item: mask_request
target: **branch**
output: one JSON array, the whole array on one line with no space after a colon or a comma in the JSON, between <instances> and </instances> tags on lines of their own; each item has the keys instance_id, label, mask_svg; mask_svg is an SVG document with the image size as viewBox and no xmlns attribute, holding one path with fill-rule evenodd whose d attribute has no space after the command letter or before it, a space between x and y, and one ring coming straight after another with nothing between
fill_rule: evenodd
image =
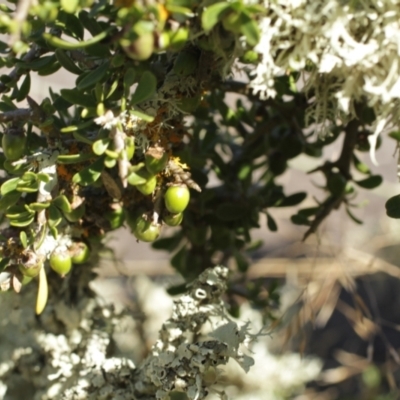
<instances>
[{"instance_id":1,"label":"branch","mask_svg":"<svg viewBox=\"0 0 400 400\"><path fill-rule=\"evenodd\" d=\"M347 181L352 179L350 172L352 157L357 140L358 127L360 126L360 121L356 119L352 119L345 127L345 138L343 144L341 153L338 159L332 163L327 163L323 166L316 169L324 171L328 169L331 170L335 167L339 169L340 172ZM304 241L313 233L315 233L317 229L326 217L330 214L332 210L339 208L345 197L344 193L337 195L332 194L322 203L320 211L316 214L314 219L311 223L311 225L304 235L302 240Z\"/></svg>"}]
</instances>

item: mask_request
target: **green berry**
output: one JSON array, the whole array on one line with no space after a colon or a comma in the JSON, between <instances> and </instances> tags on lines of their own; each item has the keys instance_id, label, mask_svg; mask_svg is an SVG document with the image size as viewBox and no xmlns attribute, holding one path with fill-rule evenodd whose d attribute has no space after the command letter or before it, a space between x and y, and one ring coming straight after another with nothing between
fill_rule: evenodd
<instances>
[{"instance_id":1,"label":"green berry","mask_svg":"<svg viewBox=\"0 0 400 400\"><path fill-rule=\"evenodd\" d=\"M24 264L19 264L18 267L20 271L24 276L24 277L33 278L37 276L39 274L40 270L43 266L43 263L44 262L40 261L35 264L33 264L29 265L28 263Z\"/></svg>"},{"instance_id":2,"label":"green berry","mask_svg":"<svg viewBox=\"0 0 400 400\"><path fill-rule=\"evenodd\" d=\"M185 186L170 186L167 190L164 196L165 205L168 211L173 214L177 214L183 212L186 208L189 202L190 198L190 194L189 189Z\"/></svg>"},{"instance_id":3,"label":"green berry","mask_svg":"<svg viewBox=\"0 0 400 400\"><path fill-rule=\"evenodd\" d=\"M147 220L143 214L135 219L133 229L133 233L136 238L141 241L148 242L152 242L156 240L159 236L161 232L161 226L158 224L153 224L152 221Z\"/></svg>"},{"instance_id":4,"label":"green berry","mask_svg":"<svg viewBox=\"0 0 400 400\"><path fill-rule=\"evenodd\" d=\"M69 249L72 255L71 259L73 264L82 264L88 261L88 260L90 256L90 250L86 243L82 242L78 242L73 244L71 248Z\"/></svg>"},{"instance_id":5,"label":"green berry","mask_svg":"<svg viewBox=\"0 0 400 400\"><path fill-rule=\"evenodd\" d=\"M70 271L72 267L72 261L71 256L67 253L69 252L62 252L55 250L51 255L49 260L50 266L52 269L63 277L70 272Z\"/></svg>"},{"instance_id":6,"label":"green berry","mask_svg":"<svg viewBox=\"0 0 400 400\"><path fill-rule=\"evenodd\" d=\"M183 219L183 213L180 213L176 214L167 214L163 216L163 221L164 221L166 225L173 227L180 225Z\"/></svg>"},{"instance_id":7,"label":"green berry","mask_svg":"<svg viewBox=\"0 0 400 400\"><path fill-rule=\"evenodd\" d=\"M155 175L162 171L166 167L168 160L168 155L163 148L159 147L152 147L147 150L145 157L145 164L147 169L151 174Z\"/></svg>"}]
</instances>

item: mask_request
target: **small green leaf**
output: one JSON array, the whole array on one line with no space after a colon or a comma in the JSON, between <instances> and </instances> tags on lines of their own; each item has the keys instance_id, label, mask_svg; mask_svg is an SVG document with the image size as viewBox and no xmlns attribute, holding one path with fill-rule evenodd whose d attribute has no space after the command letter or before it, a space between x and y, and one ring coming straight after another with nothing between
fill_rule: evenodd
<instances>
[{"instance_id":1,"label":"small green leaf","mask_svg":"<svg viewBox=\"0 0 400 400\"><path fill-rule=\"evenodd\" d=\"M23 82L22 83L17 95L16 100L17 102L21 101L26 98L30 91L31 83L30 75L31 74L27 73Z\"/></svg>"},{"instance_id":2,"label":"small green leaf","mask_svg":"<svg viewBox=\"0 0 400 400\"><path fill-rule=\"evenodd\" d=\"M20 238L21 243L24 249L26 249L28 247L28 243L27 236L25 231L21 231L19 236Z\"/></svg>"},{"instance_id":3,"label":"small green leaf","mask_svg":"<svg viewBox=\"0 0 400 400\"><path fill-rule=\"evenodd\" d=\"M383 180L381 176L379 175L372 175L368 177L367 178L360 181L354 181L357 185L363 188L367 189L371 189L375 188L381 184Z\"/></svg>"},{"instance_id":4,"label":"small green leaf","mask_svg":"<svg viewBox=\"0 0 400 400\"><path fill-rule=\"evenodd\" d=\"M92 149L95 154L100 156L101 155L107 150L109 145L111 141L111 139L107 138L103 138L94 142L92 146Z\"/></svg>"},{"instance_id":5,"label":"small green leaf","mask_svg":"<svg viewBox=\"0 0 400 400\"><path fill-rule=\"evenodd\" d=\"M385 205L387 215L392 218L399 219L400 217L400 195L396 195L388 199Z\"/></svg>"},{"instance_id":6,"label":"small green leaf","mask_svg":"<svg viewBox=\"0 0 400 400\"><path fill-rule=\"evenodd\" d=\"M352 214L349 208L347 207L346 206L346 211L349 216L355 223L359 224L363 224L363 221L354 216L353 212Z\"/></svg>"},{"instance_id":7,"label":"small green leaf","mask_svg":"<svg viewBox=\"0 0 400 400\"><path fill-rule=\"evenodd\" d=\"M234 255L235 260L239 271L242 272L246 272L248 269L250 265L249 261L240 251L236 251Z\"/></svg>"},{"instance_id":8,"label":"small green leaf","mask_svg":"<svg viewBox=\"0 0 400 400\"><path fill-rule=\"evenodd\" d=\"M286 207L298 205L300 203L307 197L307 193L305 192L299 192L292 195L286 197L273 206L278 207Z\"/></svg>"},{"instance_id":9,"label":"small green leaf","mask_svg":"<svg viewBox=\"0 0 400 400\"><path fill-rule=\"evenodd\" d=\"M142 75L138 83L138 85L131 99L132 104L140 103L151 98L155 94L157 84L157 80L155 76L149 71L145 71Z\"/></svg>"},{"instance_id":10,"label":"small green leaf","mask_svg":"<svg viewBox=\"0 0 400 400\"><path fill-rule=\"evenodd\" d=\"M139 165L132 168L131 169L127 179L129 184L134 186L139 185L145 184L149 179L151 175L147 170L143 163L140 163Z\"/></svg>"},{"instance_id":11,"label":"small green leaf","mask_svg":"<svg viewBox=\"0 0 400 400\"><path fill-rule=\"evenodd\" d=\"M370 170L368 166L360 161L353 153L353 162L356 169L360 172L364 174L370 174Z\"/></svg>"},{"instance_id":12,"label":"small green leaf","mask_svg":"<svg viewBox=\"0 0 400 400\"><path fill-rule=\"evenodd\" d=\"M293 215L291 218L292 223L296 225L304 225L308 226L311 224L307 217L301 214L295 214L297 215Z\"/></svg>"},{"instance_id":13,"label":"small green leaf","mask_svg":"<svg viewBox=\"0 0 400 400\"><path fill-rule=\"evenodd\" d=\"M64 69L73 74L79 75L84 72L71 60L71 59L64 50L60 49L56 49L55 52L56 57L58 61Z\"/></svg>"},{"instance_id":14,"label":"small green leaf","mask_svg":"<svg viewBox=\"0 0 400 400\"><path fill-rule=\"evenodd\" d=\"M0 198L0 211L5 211L10 207L17 203L21 196L21 193L16 191L11 191L4 195Z\"/></svg>"},{"instance_id":15,"label":"small green leaf","mask_svg":"<svg viewBox=\"0 0 400 400\"><path fill-rule=\"evenodd\" d=\"M140 111L136 110L130 110L129 113L133 116L135 116L142 119L147 122L153 122L154 118L155 117L146 114Z\"/></svg>"},{"instance_id":16,"label":"small green leaf","mask_svg":"<svg viewBox=\"0 0 400 400\"><path fill-rule=\"evenodd\" d=\"M267 212L266 211L267 221L267 225L269 230L273 232L277 231L278 229L278 227L273 217Z\"/></svg>"},{"instance_id":17,"label":"small green leaf","mask_svg":"<svg viewBox=\"0 0 400 400\"><path fill-rule=\"evenodd\" d=\"M182 235L180 233L171 237L170 237L159 239L152 244L152 248L159 250L166 250L170 252L174 251L179 245L180 244L182 239Z\"/></svg>"},{"instance_id":18,"label":"small green leaf","mask_svg":"<svg viewBox=\"0 0 400 400\"><path fill-rule=\"evenodd\" d=\"M92 154L88 153L80 153L82 154L64 155L59 155L57 159L57 162L61 164L70 164L79 163L85 161L86 161L92 157Z\"/></svg>"},{"instance_id":19,"label":"small green leaf","mask_svg":"<svg viewBox=\"0 0 400 400\"><path fill-rule=\"evenodd\" d=\"M100 178L102 170L104 169L104 156L98 158L95 162L74 175L72 181L81 185L86 186L95 182Z\"/></svg>"},{"instance_id":20,"label":"small green leaf","mask_svg":"<svg viewBox=\"0 0 400 400\"><path fill-rule=\"evenodd\" d=\"M10 192L15 191L19 182L20 178L11 178L2 184L1 187L0 192L3 196Z\"/></svg>"},{"instance_id":21,"label":"small green leaf","mask_svg":"<svg viewBox=\"0 0 400 400\"><path fill-rule=\"evenodd\" d=\"M60 48L66 50L70 50L81 49L89 46L99 42L107 37L109 30L106 30L86 41L73 42L69 42L47 33L43 34L44 39L51 45L57 48Z\"/></svg>"},{"instance_id":22,"label":"small green leaf","mask_svg":"<svg viewBox=\"0 0 400 400\"><path fill-rule=\"evenodd\" d=\"M347 182L346 178L340 173L332 173L328 175L327 180L327 187L328 189L333 195L338 196L342 195L344 192Z\"/></svg>"},{"instance_id":23,"label":"small green leaf","mask_svg":"<svg viewBox=\"0 0 400 400\"><path fill-rule=\"evenodd\" d=\"M49 227L54 228L58 226L62 221L62 215L58 208L51 204L48 210L48 223Z\"/></svg>"},{"instance_id":24,"label":"small green leaf","mask_svg":"<svg viewBox=\"0 0 400 400\"><path fill-rule=\"evenodd\" d=\"M62 89L61 88L60 93L63 99L67 100L69 102L73 105L80 105L88 108L97 106L96 105L96 100L90 95L88 95L76 89Z\"/></svg>"},{"instance_id":25,"label":"small green leaf","mask_svg":"<svg viewBox=\"0 0 400 400\"><path fill-rule=\"evenodd\" d=\"M109 62L105 62L105 63L101 65L97 68L86 75L77 85L77 89L79 90L83 90L93 86L98 82L102 80L106 74L109 69Z\"/></svg>"},{"instance_id":26,"label":"small green leaf","mask_svg":"<svg viewBox=\"0 0 400 400\"><path fill-rule=\"evenodd\" d=\"M202 25L203 28L206 32L211 30L219 21L221 17L226 10L231 7L230 3L223 2L219 2L219 3L214 4L206 8L201 17Z\"/></svg>"},{"instance_id":27,"label":"small green leaf","mask_svg":"<svg viewBox=\"0 0 400 400\"><path fill-rule=\"evenodd\" d=\"M53 205L60 209L60 210L64 212L69 213L72 211L71 205L66 196L64 195L60 195L53 199L52 204Z\"/></svg>"},{"instance_id":28,"label":"small green leaf","mask_svg":"<svg viewBox=\"0 0 400 400\"><path fill-rule=\"evenodd\" d=\"M392 131L394 132L390 132L389 135L392 138L399 142L400 142L400 131Z\"/></svg>"},{"instance_id":29,"label":"small green leaf","mask_svg":"<svg viewBox=\"0 0 400 400\"><path fill-rule=\"evenodd\" d=\"M77 140L84 143L91 145L89 146L93 145L93 141L89 139L83 135L76 131L74 132L73 133L73 137Z\"/></svg>"},{"instance_id":30,"label":"small green leaf","mask_svg":"<svg viewBox=\"0 0 400 400\"><path fill-rule=\"evenodd\" d=\"M68 13L72 14L75 13L79 5L79 0L61 0L60 3L62 9Z\"/></svg>"},{"instance_id":31,"label":"small green leaf","mask_svg":"<svg viewBox=\"0 0 400 400\"><path fill-rule=\"evenodd\" d=\"M48 208L50 206L50 202L44 202L42 203L36 202L28 204L31 210L38 212Z\"/></svg>"},{"instance_id":32,"label":"small green leaf","mask_svg":"<svg viewBox=\"0 0 400 400\"><path fill-rule=\"evenodd\" d=\"M10 220L10 225L16 227L24 227L29 226L33 221L34 223L34 216L23 216L22 218Z\"/></svg>"},{"instance_id":33,"label":"small green leaf","mask_svg":"<svg viewBox=\"0 0 400 400\"><path fill-rule=\"evenodd\" d=\"M133 68L128 68L124 75L124 80L123 80L125 88L130 88L135 82L136 74L136 70Z\"/></svg>"},{"instance_id":34,"label":"small green leaf","mask_svg":"<svg viewBox=\"0 0 400 400\"><path fill-rule=\"evenodd\" d=\"M257 45L260 39L260 32L256 20L252 18L249 14L244 11L243 11L241 15L241 32L246 38L247 43L251 46L253 46Z\"/></svg>"}]
</instances>

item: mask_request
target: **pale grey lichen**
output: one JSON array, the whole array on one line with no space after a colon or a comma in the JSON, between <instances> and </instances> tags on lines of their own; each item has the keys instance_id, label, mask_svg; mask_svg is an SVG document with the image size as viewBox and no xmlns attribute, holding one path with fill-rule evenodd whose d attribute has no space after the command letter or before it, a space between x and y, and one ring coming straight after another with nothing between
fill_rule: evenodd
<instances>
[{"instance_id":1,"label":"pale grey lichen","mask_svg":"<svg viewBox=\"0 0 400 400\"><path fill-rule=\"evenodd\" d=\"M261 0L268 14L260 20L261 39L256 49L262 56L262 60L256 67L250 84L255 93L259 93L261 98L274 97L276 93L274 86L274 78L296 70L302 74L303 89L311 93L314 99L310 101L309 119L323 125L328 120L340 118L344 123L355 114L354 105L356 101L366 101L378 117L373 127L374 135L370 135L371 157L375 163L375 149L378 135L390 124L398 125L399 114L400 82L400 21L398 17L400 0L379 0L346 2L339 0L319 1L293 0Z\"/></svg>"},{"instance_id":2,"label":"pale grey lichen","mask_svg":"<svg viewBox=\"0 0 400 400\"><path fill-rule=\"evenodd\" d=\"M222 298L226 290L228 268L216 267L205 271L190 285L188 293L175 300L171 317L162 325L159 336L148 357L136 368L131 360L121 357L114 357L108 354L112 341L112 335L121 318L109 307L100 301L92 298L82 299L79 308L69 310L62 295L47 308L38 326L30 316L26 321L27 326L36 326L27 333L25 346L17 345L6 362L0 363L0 377L6 386L16 380L16 373L35 388L34 400L132 399L167 399L172 391L184 391L189 399L198 400L205 398L210 391L224 397L223 392L213 387L218 378L210 380L210 374L219 377L219 367L225 365L230 359L235 360L247 371L253 362L246 349L247 344L260 335L250 334L247 323L240 326L229 317ZM24 320L24 314L12 312L10 316L18 324ZM64 326L63 332L58 332L60 326ZM203 329L208 323L208 330Z\"/></svg>"}]
</instances>

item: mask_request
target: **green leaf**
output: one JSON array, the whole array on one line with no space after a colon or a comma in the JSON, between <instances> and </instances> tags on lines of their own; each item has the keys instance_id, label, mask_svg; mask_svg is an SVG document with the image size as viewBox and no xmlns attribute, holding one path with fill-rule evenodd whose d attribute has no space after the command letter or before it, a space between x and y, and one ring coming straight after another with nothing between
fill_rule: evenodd
<instances>
[{"instance_id":1,"label":"green leaf","mask_svg":"<svg viewBox=\"0 0 400 400\"><path fill-rule=\"evenodd\" d=\"M400 195L396 195L387 200L386 204L385 205L387 215L392 218L399 219L400 217Z\"/></svg>"},{"instance_id":2,"label":"green leaf","mask_svg":"<svg viewBox=\"0 0 400 400\"><path fill-rule=\"evenodd\" d=\"M295 214L297 215L293 215L291 218L292 223L296 225L304 225L308 226L310 225L310 221L307 218L307 217L301 214Z\"/></svg>"},{"instance_id":3,"label":"green leaf","mask_svg":"<svg viewBox=\"0 0 400 400\"><path fill-rule=\"evenodd\" d=\"M399 142L400 142L400 131L392 131L394 132L390 132L388 135L392 138Z\"/></svg>"},{"instance_id":4,"label":"green leaf","mask_svg":"<svg viewBox=\"0 0 400 400\"><path fill-rule=\"evenodd\" d=\"M134 186L139 185L145 184L149 179L151 175L146 168L143 163L138 164L138 165L131 168L127 179L129 184Z\"/></svg>"},{"instance_id":5,"label":"green leaf","mask_svg":"<svg viewBox=\"0 0 400 400\"><path fill-rule=\"evenodd\" d=\"M125 88L129 88L134 84L136 76L136 70L133 68L128 68L124 75L123 81Z\"/></svg>"},{"instance_id":6,"label":"green leaf","mask_svg":"<svg viewBox=\"0 0 400 400\"><path fill-rule=\"evenodd\" d=\"M0 192L3 196L10 192L15 191L20 178L16 177L18 178L12 178L8 180L1 185Z\"/></svg>"},{"instance_id":7,"label":"green leaf","mask_svg":"<svg viewBox=\"0 0 400 400\"><path fill-rule=\"evenodd\" d=\"M60 209L60 210L64 212L69 213L72 211L72 208L70 203L65 195L60 195L53 199L52 204L53 205Z\"/></svg>"},{"instance_id":8,"label":"green leaf","mask_svg":"<svg viewBox=\"0 0 400 400\"><path fill-rule=\"evenodd\" d=\"M77 88L78 90L82 90L95 86L95 84L103 79L109 69L109 62L105 62L105 63L101 65L97 68L89 73L78 83Z\"/></svg>"},{"instance_id":9,"label":"green leaf","mask_svg":"<svg viewBox=\"0 0 400 400\"><path fill-rule=\"evenodd\" d=\"M104 168L104 157L102 156L97 159L94 163L80 171L74 175L72 181L81 185L86 186L94 183L99 179Z\"/></svg>"},{"instance_id":10,"label":"green leaf","mask_svg":"<svg viewBox=\"0 0 400 400\"><path fill-rule=\"evenodd\" d=\"M88 108L97 106L96 105L96 100L90 95L83 93L83 92L76 89L61 89L60 93L62 97L73 105L80 105L84 107L88 107Z\"/></svg>"},{"instance_id":11,"label":"green leaf","mask_svg":"<svg viewBox=\"0 0 400 400\"><path fill-rule=\"evenodd\" d=\"M179 245L180 244L182 239L182 235L180 233L171 237L170 237L159 239L152 244L152 248L154 249L161 250L166 250L170 252L174 251Z\"/></svg>"},{"instance_id":12,"label":"green leaf","mask_svg":"<svg viewBox=\"0 0 400 400\"><path fill-rule=\"evenodd\" d=\"M58 208L51 204L48 210L48 224L50 228L56 228L62 221L62 215Z\"/></svg>"},{"instance_id":13,"label":"green leaf","mask_svg":"<svg viewBox=\"0 0 400 400\"><path fill-rule=\"evenodd\" d=\"M90 145L91 147L93 143L93 141L92 141L83 135L78 132L74 131L76 132L73 132L73 136L76 140Z\"/></svg>"},{"instance_id":14,"label":"green leaf","mask_svg":"<svg viewBox=\"0 0 400 400\"><path fill-rule=\"evenodd\" d=\"M267 212L266 211L267 221L267 225L269 230L273 232L277 231L278 229L278 227L273 217Z\"/></svg>"},{"instance_id":15,"label":"green leaf","mask_svg":"<svg viewBox=\"0 0 400 400\"><path fill-rule=\"evenodd\" d=\"M49 65L53 64L56 60L56 58L53 54L48 56L44 56L38 59L33 60L26 64L26 67L34 71L37 71L44 68Z\"/></svg>"},{"instance_id":16,"label":"green leaf","mask_svg":"<svg viewBox=\"0 0 400 400\"><path fill-rule=\"evenodd\" d=\"M227 9L231 7L230 3L223 2L219 2L219 3L214 4L206 8L201 17L202 25L203 29L206 31L210 31L219 21L222 15Z\"/></svg>"},{"instance_id":17,"label":"green leaf","mask_svg":"<svg viewBox=\"0 0 400 400\"><path fill-rule=\"evenodd\" d=\"M34 222L34 216L33 216L23 215L25 216L21 216L21 218L10 220L10 225L16 227L24 227L28 226L32 223Z\"/></svg>"},{"instance_id":18,"label":"green leaf","mask_svg":"<svg viewBox=\"0 0 400 400\"><path fill-rule=\"evenodd\" d=\"M136 110L131 110L128 112L132 115L142 119L147 122L153 122L154 118L155 117L146 114L140 111Z\"/></svg>"},{"instance_id":19,"label":"green leaf","mask_svg":"<svg viewBox=\"0 0 400 400\"><path fill-rule=\"evenodd\" d=\"M27 236L25 231L21 231L19 236L20 238L21 243L24 249L26 249L28 247L28 243Z\"/></svg>"},{"instance_id":20,"label":"green leaf","mask_svg":"<svg viewBox=\"0 0 400 400\"><path fill-rule=\"evenodd\" d=\"M338 196L342 195L344 192L347 182L346 178L340 173L332 173L328 175L327 180L327 187L328 189L333 195Z\"/></svg>"},{"instance_id":21,"label":"green leaf","mask_svg":"<svg viewBox=\"0 0 400 400\"><path fill-rule=\"evenodd\" d=\"M241 272L246 272L248 269L250 265L249 260L239 251L235 251L234 256L238 269Z\"/></svg>"},{"instance_id":22,"label":"green leaf","mask_svg":"<svg viewBox=\"0 0 400 400\"><path fill-rule=\"evenodd\" d=\"M0 200L0 211L5 211L10 207L17 203L21 196L21 193L16 191L11 191L13 192L9 192L1 197Z\"/></svg>"},{"instance_id":23,"label":"green leaf","mask_svg":"<svg viewBox=\"0 0 400 400\"><path fill-rule=\"evenodd\" d=\"M355 168L360 172L364 174L370 174L370 170L368 166L360 161L353 153L353 158L352 158Z\"/></svg>"},{"instance_id":24,"label":"green leaf","mask_svg":"<svg viewBox=\"0 0 400 400\"><path fill-rule=\"evenodd\" d=\"M375 188L381 184L383 180L381 176L379 175L372 175L368 177L367 178L360 181L354 181L357 185L363 188L367 189L371 189Z\"/></svg>"},{"instance_id":25,"label":"green leaf","mask_svg":"<svg viewBox=\"0 0 400 400\"><path fill-rule=\"evenodd\" d=\"M251 46L253 46L257 45L260 39L260 32L256 20L252 18L249 14L244 11L243 12L241 16L241 32L246 38L247 43Z\"/></svg>"},{"instance_id":26,"label":"green leaf","mask_svg":"<svg viewBox=\"0 0 400 400\"><path fill-rule=\"evenodd\" d=\"M17 102L21 101L26 98L30 91L31 83L30 75L31 74L27 73L23 82L22 83L17 96L16 99Z\"/></svg>"},{"instance_id":27,"label":"green leaf","mask_svg":"<svg viewBox=\"0 0 400 400\"><path fill-rule=\"evenodd\" d=\"M138 85L131 99L132 104L136 104L142 102L151 98L155 94L157 84L157 80L155 76L149 71L145 71L142 75L138 83Z\"/></svg>"},{"instance_id":28,"label":"green leaf","mask_svg":"<svg viewBox=\"0 0 400 400\"><path fill-rule=\"evenodd\" d=\"M184 245L171 259L170 262L173 267L179 272L185 271L187 262L188 251Z\"/></svg>"},{"instance_id":29,"label":"green leaf","mask_svg":"<svg viewBox=\"0 0 400 400\"><path fill-rule=\"evenodd\" d=\"M101 155L107 150L111 141L111 139L109 138L103 138L94 142L92 146L92 149L95 154L100 156Z\"/></svg>"},{"instance_id":30,"label":"green leaf","mask_svg":"<svg viewBox=\"0 0 400 400\"><path fill-rule=\"evenodd\" d=\"M79 163L85 161L86 161L92 157L92 154L88 153L80 153L82 154L64 155L59 155L57 159L57 162L61 164L70 164Z\"/></svg>"},{"instance_id":31,"label":"green leaf","mask_svg":"<svg viewBox=\"0 0 400 400\"><path fill-rule=\"evenodd\" d=\"M29 204L29 208L33 210L34 211L38 212L48 208L50 206L50 202L44 202L42 203L36 202Z\"/></svg>"},{"instance_id":32,"label":"green leaf","mask_svg":"<svg viewBox=\"0 0 400 400\"><path fill-rule=\"evenodd\" d=\"M89 14L86 10L82 10L79 14L79 19L85 28L86 29L94 36L100 34L103 30L100 24L92 17Z\"/></svg>"},{"instance_id":33,"label":"green leaf","mask_svg":"<svg viewBox=\"0 0 400 400\"><path fill-rule=\"evenodd\" d=\"M60 0L60 4L63 9L68 13L74 14L77 9L79 5L80 1L78 0Z\"/></svg>"},{"instance_id":34,"label":"green leaf","mask_svg":"<svg viewBox=\"0 0 400 400\"><path fill-rule=\"evenodd\" d=\"M346 207L346 211L349 216L355 223L359 224L363 224L363 221L354 216L354 213L353 215L348 207Z\"/></svg>"},{"instance_id":35,"label":"green leaf","mask_svg":"<svg viewBox=\"0 0 400 400\"><path fill-rule=\"evenodd\" d=\"M60 49L56 49L55 52L56 57L61 66L66 70L73 74L79 75L84 72L71 60L71 59L67 54L66 52Z\"/></svg>"},{"instance_id":36,"label":"green leaf","mask_svg":"<svg viewBox=\"0 0 400 400\"><path fill-rule=\"evenodd\" d=\"M300 203L307 197L307 193L305 192L299 192L292 195L286 197L273 206L278 207L286 207L298 205Z\"/></svg>"},{"instance_id":37,"label":"green leaf","mask_svg":"<svg viewBox=\"0 0 400 400\"><path fill-rule=\"evenodd\" d=\"M57 48L62 48L60 49L68 50L81 49L92 45L99 42L107 37L109 30L106 30L91 38L85 41L75 42L69 42L47 33L43 33L43 38L51 45Z\"/></svg>"}]
</instances>

